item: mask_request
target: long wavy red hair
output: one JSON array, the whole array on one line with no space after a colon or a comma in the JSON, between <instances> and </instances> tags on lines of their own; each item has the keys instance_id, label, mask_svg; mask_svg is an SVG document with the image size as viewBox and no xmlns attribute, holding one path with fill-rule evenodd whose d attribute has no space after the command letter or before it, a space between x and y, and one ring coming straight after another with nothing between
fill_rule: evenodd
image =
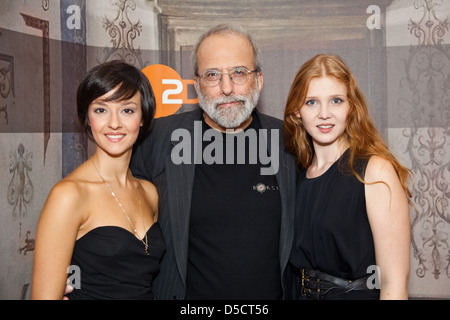
<instances>
[{"instance_id":1,"label":"long wavy red hair","mask_svg":"<svg viewBox=\"0 0 450 320\"><path fill-rule=\"evenodd\" d=\"M365 183L355 170L353 165L355 158L363 158L368 159L375 154L389 161L393 166L409 199L411 194L407 184L411 171L400 164L389 150L372 121L369 114L365 98L352 73L340 57L332 55L319 54L308 61L299 69L291 86L286 105L284 117L285 127L285 140L286 148L297 157L298 165L305 170L310 166L314 157L314 149L311 138L304 128L301 121L295 114L304 106L308 89L311 79L327 76L331 76L344 83L347 87L347 96L350 107L347 117L347 127L344 133L344 137L348 143L350 151L349 164L350 169L361 182Z\"/></svg>"}]
</instances>

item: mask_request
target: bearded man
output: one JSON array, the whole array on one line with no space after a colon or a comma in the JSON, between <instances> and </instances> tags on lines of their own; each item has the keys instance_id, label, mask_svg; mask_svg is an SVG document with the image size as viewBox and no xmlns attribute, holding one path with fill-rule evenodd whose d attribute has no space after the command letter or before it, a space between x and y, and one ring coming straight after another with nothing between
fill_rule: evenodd
<instances>
[{"instance_id":1,"label":"bearded man","mask_svg":"<svg viewBox=\"0 0 450 320\"><path fill-rule=\"evenodd\" d=\"M194 85L199 98L200 109L154 120L153 132L133 151L131 170L136 177L149 180L156 185L159 195L159 223L163 233L167 249L161 263L160 273L156 276L153 291L157 299L232 300L272 300L285 298L288 293L285 285L286 269L293 239L293 213L296 173L294 157L284 149L283 121L260 113L256 109L263 82L260 52L250 35L241 28L225 25L219 25L209 30L200 37L192 52L192 62L195 74ZM201 153L214 144L222 144L225 151L219 157L238 157L233 161L220 161L213 163L194 160L181 163L173 159L173 150L181 141L172 138L172 134L177 130L184 130L194 136L196 129L200 127L203 134L211 130L215 130L214 138L199 146L192 143L193 155L197 154L194 149L200 147ZM280 163L271 174L261 174L261 168L267 164L258 157L252 157L254 152L276 153ZM253 143L228 145L230 135L238 136L254 131L259 145L255 150ZM265 145L268 150L257 150ZM277 140L270 139L276 133Z\"/></svg>"}]
</instances>

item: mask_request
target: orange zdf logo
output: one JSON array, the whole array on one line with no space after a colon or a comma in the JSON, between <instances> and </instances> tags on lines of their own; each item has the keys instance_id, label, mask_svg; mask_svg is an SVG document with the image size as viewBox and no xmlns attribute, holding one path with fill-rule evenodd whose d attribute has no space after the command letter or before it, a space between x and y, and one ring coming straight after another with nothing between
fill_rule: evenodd
<instances>
[{"instance_id":1,"label":"orange zdf logo","mask_svg":"<svg viewBox=\"0 0 450 320\"><path fill-rule=\"evenodd\" d=\"M194 104L198 103L198 98L192 99L188 99L188 86L194 84L194 79L184 80L182 79L177 72L168 66L160 64L155 64L147 67L142 70L149 80L154 91L156 103L156 109L155 118L171 115L175 113L180 108L182 104Z\"/></svg>"}]
</instances>

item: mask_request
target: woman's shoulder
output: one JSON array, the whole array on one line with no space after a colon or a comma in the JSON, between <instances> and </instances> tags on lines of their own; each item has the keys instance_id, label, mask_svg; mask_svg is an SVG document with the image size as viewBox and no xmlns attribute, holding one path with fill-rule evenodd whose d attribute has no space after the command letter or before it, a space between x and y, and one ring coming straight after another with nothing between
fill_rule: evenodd
<instances>
[{"instance_id":1,"label":"woman's shoulder","mask_svg":"<svg viewBox=\"0 0 450 320\"><path fill-rule=\"evenodd\" d=\"M79 167L72 172L54 185L49 195L49 199L57 201L61 203L65 203L76 202L80 204L83 202L79 202L86 198L90 193L90 189L93 183L85 174L83 168Z\"/></svg>"},{"instance_id":2,"label":"woman's shoulder","mask_svg":"<svg viewBox=\"0 0 450 320\"><path fill-rule=\"evenodd\" d=\"M82 190L80 183L74 180L65 178L60 181L54 185L50 193L51 196L57 196L58 198L67 199L73 198L78 196Z\"/></svg>"},{"instance_id":3,"label":"woman's shoulder","mask_svg":"<svg viewBox=\"0 0 450 320\"><path fill-rule=\"evenodd\" d=\"M372 155L367 164L366 173L365 177L367 182L379 181L382 180L382 181L389 180L397 176L394 168L391 162L387 159L383 157L376 155Z\"/></svg>"},{"instance_id":4,"label":"woman's shoulder","mask_svg":"<svg viewBox=\"0 0 450 320\"><path fill-rule=\"evenodd\" d=\"M86 200L90 193L85 188L85 183L69 177L64 178L54 185L49 193L41 214L40 220L41 220L43 224L58 224L67 227L69 224L77 229L85 217L86 208L85 206L87 202Z\"/></svg>"}]
</instances>

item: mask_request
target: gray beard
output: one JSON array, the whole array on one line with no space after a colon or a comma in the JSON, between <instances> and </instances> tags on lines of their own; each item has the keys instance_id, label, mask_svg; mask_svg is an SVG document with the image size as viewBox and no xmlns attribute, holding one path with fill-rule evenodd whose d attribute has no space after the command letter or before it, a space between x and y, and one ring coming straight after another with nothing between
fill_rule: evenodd
<instances>
[{"instance_id":1,"label":"gray beard","mask_svg":"<svg viewBox=\"0 0 450 320\"><path fill-rule=\"evenodd\" d=\"M230 129L237 128L248 119L258 103L260 93L256 85L251 94L247 96L239 95L228 96L211 99L203 96L200 89L198 91L199 105L208 116L215 122L224 128ZM236 101L240 102L238 106L230 107L218 108L218 104L235 102Z\"/></svg>"}]
</instances>

